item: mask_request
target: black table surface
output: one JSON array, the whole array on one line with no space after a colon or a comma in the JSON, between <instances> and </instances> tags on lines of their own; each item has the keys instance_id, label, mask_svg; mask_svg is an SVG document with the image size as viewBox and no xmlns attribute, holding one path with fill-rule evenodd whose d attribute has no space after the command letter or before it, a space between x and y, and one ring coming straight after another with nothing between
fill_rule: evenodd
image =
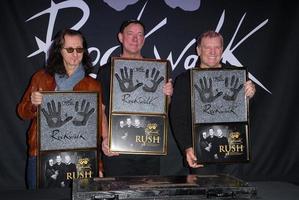
<instances>
[{"instance_id":1,"label":"black table surface","mask_svg":"<svg viewBox=\"0 0 299 200\"><path fill-rule=\"evenodd\" d=\"M40 189L36 190L14 189L4 189L0 190L0 199L3 200L72 200L72 193L71 189L67 188L68 189ZM249 182L249 185L256 187L258 195L257 194L257 199L266 200L299 200L299 186L291 183L285 182L268 182L262 181L264 182Z\"/></svg>"}]
</instances>

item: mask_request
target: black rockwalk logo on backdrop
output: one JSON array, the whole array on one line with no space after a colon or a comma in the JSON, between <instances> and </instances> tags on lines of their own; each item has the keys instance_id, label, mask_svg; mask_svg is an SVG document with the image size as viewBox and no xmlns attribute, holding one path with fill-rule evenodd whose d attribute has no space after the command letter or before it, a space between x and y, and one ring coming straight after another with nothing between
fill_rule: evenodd
<instances>
[{"instance_id":1,"label":"black rockwalk logo on backdrop","mask_svg":"<svg viewBox=\"0 0 299 200\"><path fill-rule=\"evenodd\" d=\"M43 15L49 15L49 23L47 28L46 26L47 33L45 37L47 41L42 41L39 37L35 36L37 45L38 45L39 49L27 56L29 58L37 55L43 52L46 56L46 61L48 49L52 41L52 36L57 15L62 10L70 8L75 8L82 12L82 16L76 24L70 27L73 29L78 30L85 25L90 16L90 9L87 3L81 0L68 0L57 3L51 0L51 6L27 19L26 22L30 21ZM237 57L233 52L252 35L268 23L268 19L265 20L252 29L243 37L240 36L236 37L246 15L245 12L236 26L235 32L232 35L231 41L228 44L223 54L223 63L227 62L236 66L244 66L237 58ZM185 55L189 49L196 45L196 39L193 38L183 49L176 60L173 59L172 49L166 59L169 60L173 70L181 63L182 58L186 57L186 60L182 61L185 69L195 68L198 58L195 54L185 56ZM172 8L180 7L185 12L192 12L199 9L201 5L201 1L162 1L168 6ZM120 45L115 45L102 54L102 58L100 59L100 50L95 47L90 47L88 52L95 52L96 54L93 65L97 65L99 60L100 60L100 66L104 65L114 51L120 47ZM128 5L135 4L137 2L125 1L127 0L119 1L106 0L105 2L112 8L119 12L125 9ZM163 26L167 25L167 17L165 17L145 35L145 39L163 27ZM216 26L216 32L220 32L224 24L225 18L225 10L223 10ZM249 72L249 78L268 92L271 93L265 86L252 75ZM147 4L152 3L146 1L140 11L137 20L140 20ZM156 45L153 46L154 51L153 53L156 59L161 59L159 52ZM236 38L240 38L240 41L235 41ZM231 45L235 44L235 46Z\"/></svg>"}]
</instances>

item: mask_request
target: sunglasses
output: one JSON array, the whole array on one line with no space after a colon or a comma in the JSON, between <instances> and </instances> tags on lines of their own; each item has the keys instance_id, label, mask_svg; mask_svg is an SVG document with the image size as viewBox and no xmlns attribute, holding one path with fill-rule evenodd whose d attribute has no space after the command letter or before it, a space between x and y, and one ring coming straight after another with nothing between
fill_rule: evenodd
<instances>
[{"instance_id":1,"label":"sunglasses","mask_svg":"<svg viewBox=\"0 0 299 200\"><path fill-rule=\"evenodd\" d=\"M84 49L85 48L80 47L76 48L68 47L70 48L62 48L64 49L68 52L66 53L73 53L74 51L75 49L77 53L83 53Z\"/></svg>"}]
</instances>

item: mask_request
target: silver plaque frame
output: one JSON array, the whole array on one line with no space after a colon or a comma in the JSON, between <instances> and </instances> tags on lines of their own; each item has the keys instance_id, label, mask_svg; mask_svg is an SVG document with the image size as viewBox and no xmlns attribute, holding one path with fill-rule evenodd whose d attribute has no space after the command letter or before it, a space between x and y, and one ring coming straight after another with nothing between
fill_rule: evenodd
<instances>
[{"instance_id":1,"label":"silver plaque frame","mask_svg":"<svg viewBox=\"0 0 299 200\"><path fill-rule=\"evenodd\" d=\"M167 83L169 76L169 64L167 60L143 59L124 59L126 58L112 57L111 84L111 112L136 113L165 114L167 114L167 98L163 92L163 86Z\"/></svg>"},{"instance_id":2,"label":"silver plaque frame","mask_svg":"<svg viewBox=\"0 0 299 200\"><path fill-rule=\"evenodd\" d=\"M248 121L248 101L246 100L245 93L244 85L247 79L247 72L245 68L235 68L213 69L197 69L191 69L191 76L192 110L194 123L211 123L234 122L244 122Z\"/></svg>"},{"instance_id":3,"label":"silver plaque frame","mask_svg":"<svg viewBox=\"0 0 299 200\"><path fill-rule=\"evenodd\" d=\"M43 96L43 101L38 110L38 119L39 143L40 151L86 148L96 148L99 135L98 122L99 124L99 111L98 113L99 98L97 92L42 92Z\"/></svg>"}]
</instances>

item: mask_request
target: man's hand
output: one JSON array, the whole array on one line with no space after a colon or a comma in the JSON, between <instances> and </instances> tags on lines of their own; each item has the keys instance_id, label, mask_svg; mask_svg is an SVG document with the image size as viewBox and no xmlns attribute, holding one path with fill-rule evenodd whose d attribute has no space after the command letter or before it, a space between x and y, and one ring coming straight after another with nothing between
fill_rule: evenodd
<instances>
[{"instance_id":1,"label":"man's hand","mask_svg":"<svg viewBox=\"0 0 299 200\"><path fill-rule=\"evenodd\" d=\"M203 165L199 164L197 164L197 159L194 153L194 151L192 147L189 148L185 150L186 155L186 159L188 163L188 165L192 168L196 168L203 167Z\"/></svg>"},{"instance_id":2,"label":"man's hand","mask_svg":"<svg viewBox=\"0 0 299 200\"><path fill-rule=\"evenodd\" d=\"M250 80L249 80L244 84L245 90L245 96L249 98L249 99L253 97L256 91L255 84Z\"/></svg>"},{"instance_id":3,"label":"man's hand","mask_svg":"<svg viewBox=\"0 0 299 200\"><path fill-rule=\"evenodd\" d=\"M163 93L168 96L172 96L173 92L173 88L172 79L169 79L167 83L163 86Z\"/></svg>"},{"instance_id":4,"label":"man's hand","mask_svg":"<svg viewBox=\"0 0 299 200\"><path fill-rule=\"evenodd\" d=\"M108 137L104 137L106 138L103 138L102 143L102 150L106 156L110 157L113 156L117 156L120 154L113 152L112 153L109 149L108 141Z\"/></svg>"},{"instance_id":5,"label":"man's hand","mask_svg":"<svg viewBox=\"0 0 299 200\"><path fill-rule=\"evenodd\" d=\"M42 103L43 97L42 93L39 91L42 91L42 88L39 88L38 92L37 90L33 85L31 89L32 91L30 98L32 104L36 106L40 105Z\"/></svg>"}]
</instances>

